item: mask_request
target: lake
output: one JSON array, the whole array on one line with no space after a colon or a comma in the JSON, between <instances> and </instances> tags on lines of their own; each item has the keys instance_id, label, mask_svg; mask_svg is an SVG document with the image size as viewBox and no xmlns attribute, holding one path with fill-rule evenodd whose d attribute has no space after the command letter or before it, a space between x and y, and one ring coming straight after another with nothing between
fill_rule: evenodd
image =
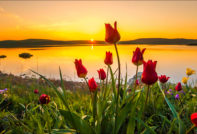
<instances>
[{"instance_id":1,"label":"lake","mask_svg":"<svg viewBox=\"0 0 197 134\"><path fill-rule=\"evenodd\" d=\"M1 59L0 64L0 69L2 72L16 74L14 75L19 75L23 74L32 75L30 69L34 70L44 75L49 78L59 79L59 72L58 68L61 67L64 79L78 81L82 80L78 78L75 70L74 61L77 58L81 58L85 66L88 70L88 76L89 78L93 76L98 80L97 70L103 67L106 71L106 65L104 64L105 52L110 50L113 54L114 63L112 67L114 71L117 67L117 62L115 50L113 45L106 45L100 46L89 45L85 46L77 46L59 47L39 48L41 49L29 48L10 48L8 49L0 48L0 54L8 55L6 59ZM144 59L146 60L150 59L158 61L156 69L159 75L161 74L165 74L171 77L170 82L176 82L181 81L182 77L185 76L185 72L187 67L197 70L197 46L170 45L118 45L121 63L122 72L122 76L125 76L126 70L126 64L128 69L128 76L130 79L134 75L136 70L136 66L132 64L131 60L133 52L137 46L141 48L147 48L144 54ZM24 52L28 52L34 55L29 59L22 59L17 55ZM196 75L195 74L190 82L196 79ZM142 71L142 66L140 66L139 71Z\"/></svg>"}]
</instances>

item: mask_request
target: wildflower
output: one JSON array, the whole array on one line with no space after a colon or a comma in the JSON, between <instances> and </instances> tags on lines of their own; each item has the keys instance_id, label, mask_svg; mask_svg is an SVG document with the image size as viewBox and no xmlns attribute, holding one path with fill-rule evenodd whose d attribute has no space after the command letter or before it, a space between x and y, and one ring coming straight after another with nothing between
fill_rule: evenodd
<instances>
[{"instance_id":1,"label":"wildflower","mask_svg":"<svg viewBox=\"0 0 197 134\"><path fill-rule=\"evenodd\" d=\"M138 79L135 81L136 85L139 85L140 83Z\"/></svg>"},{"instance_id":2,"label":"wildflower","mask_svg":"<svg viewBox=\"0 0 197 134\"><path fill-rule=\"evenodd\" d=\"M130 88L126 91L129 93L131 93L132 89Z\"/></svg>"},{"instance_id":3,"label":"wildflower","mask_svg":"<svg viewBox=\"0 0 197 134\"><path fill-rule=\"evenodd\" d=\"M189 78L187 77L183 77L182 79L182 83L187 84Z\"/></svg>"},{"instance_id":4,"label":"wildflower","mask_svg":"<svg viewBox=\"0 0 197 134\"><path fill-rule=\"evenodd\" d=\"M90 90L92 92L96 91L97 87L97 83L95 81L93 77L92 78L88 80L89 91Z\"/></svg>"},{"instance_id":5,"label":"wildflower","mask_svg":"<svg viewBox=\"0 0 197 134\"><path fill-rule=\"evenodd\" d=\"M182 86L180 82L176 85L175 90L177 91L181 91L182 90Z\"/></svg>"},{"instance_id":6,"label":"wildflower","mask_svg":"<svg viewBox=\"0 0 197 134\"><path fill-rule=\"evenodd\" d=\"M175 99L179 99L180 98L179 94L176 94L175 97Z\"/></svg>"},{"instance_id":7,"label":"wildflower","mask_svg":"<svg viewBox=\"0 0 197 134\"><path fill-rule=\"evenodd\" d=\"M47 94L42 94L39 99L40 103L43 104L48 104L50 101L50 96L46 95Z\"/></svg>"},{"instance_id":8,"label":"wildflower","mask_svg":"<svg viewBox=\"0 0 197 134\"><path fill-rule=\"evenodd\" d=\"M58 87L57 90L61 93L63 93L63 91L61 87Z\"/></svg>"},{"instance_id":9,"label":"wildflower","mask_svg":"<svg viewBox=\"0 0 197 134\"><path fill-rule=\"evenodd\" d=\"M2 90L0 90L0 94L3 94L7 92L7 88L6 88Z\"/></svg>"},{"instance_id":10,"label":"wildflower","mask_svg":"<svg viewBox=\"0 0 197 134\"><path fill-rule=\"evenodd\" d=\"M186 93L182 90L180 91L178 92L184 94Z\"/></svg>"},{"instance_id":11,"label":"wildflower","mask_svg":"<svg viewBox=\"0 0 197 134\"><path fill-rule=\"evenodd\" d=\"M77 74L79 78L85 78L87 74L88 70L87 72L87 69L83 66L82 61L80 58L79 60L75 59L75 65L77 72Z\"/></svg>"},{"instance_id":12,"label":"wildflower","mask_svg":"<svg viewBox=\"0 0 197 134\"><path fill-rule=\"evenodd\" d=\"M158 79L157 72L156 74L155 68L156 70L156 65L157 61L152 62L152 60L150 60L147 62L143 61L143 72L141 77L141 81L146 84L149 85L151 85L155 83Z\"/></svg>"},{"instance_id":13,"label":"wildflower","mask_svg":"<svg viewBox=\"0 0 197 134\"><path fill-rule=\"evenodd\" d=\"M192 68L187 68L186 70L186 74L189 76L193 74L195 74L195 70L190 69Z\"/></svg>"},{"instance_id":14,"label":"wildflower","mask_svg":"<svg viewBox=\"0 0 197 134\"><path fill-rule=\"evenodd\" d=\"M172 89L169 89L166 93L170 95L173 95L173 93Z\"/></svg>"},{"instance_id":15,"label":"wildflower","mask_svg":"<svg viewBox=\"0 0 197 134\"><path fill-rule=\"evenodd\" d=\"M193 113L191 116L191 121L197 128L197 113Z\"/></svg>"},{"instance_id":16,"label":"wildflower","mask_svg":"<svg viewBox=\"0 0 197 134\"><path fill-rule=\"evenodd\" d=\"M162 83L166 83L169 79L171 77L166 77L166 75L162 75L158 77L160 82Z\"/></svg>"},{"instance_id":17,"label":"wildflower","mask_svg":"<svg viewBox=\"0 0 197 134\"><path fill-rule=\"evenodd\" d=\"M36 94L40 93L39 92L38 89L35 89L34 92Z\"/></svg>"},{"instance_id":18,"label":"wildflower","mask_svg":"<svg viewBox=\"0 0 197 134\"><path fill-rule=\"evenodd\" d=\"M112 54L109 50L109 52L106 52L106 56L104 62L106 65L112 65L113 63L113 59Z\"/></svg>"},{"instance_id":19,"label":"wildflower","mask_svg":"<svg viewBox=\"0 0 197 134\"><path fill-rule=\"evenodd\" d=\"M196 97L196 95L195 94L191 94L192 97Z\"/></svg>"},{"instance_id":20,"label":"wildflower","mask_svg":"<svg viewBox=\"0 0 197 134\"><path fill-rule=\"evenodd\" d=\"M4 97L8 97L8 94L3 94Z\"/></svg>"},{"instance_id":21,"label":"wildflower","mask_svg":"<svg viewBox=\"0 0 197 134\"><path fill-rule=\"evenodd\" d=\"M106 74L104 70L102 69L101 69L97 71L99 75L99 79L104 80L106 78Z\"/></svg>"},{"instance_id":22,"label":"wildflower","mask_svg":"<svg viewBox=\"0 0 197 134\"><path fill-rule=\"evenodd\" d=\"M115 20L114 24L114 28L109 24L105 24L106 33L105 36L105 41L109 43L113 44L117 43L120 39L120 35L117 29L117 23Z\"/></svg>"},{"instance_id":23,"label":"wildflower","mask_svg":"<svg viewBox=\"0 0 197 134\"><path fill-rule=\"evenodd\" d=\"M136 65L137 66L142 65L144 60L143 58L143 54L145 50L145 47L144 50L143 48L141 52L140 48L137 47L135 51L133 52L132 63Z\"/></svg>"}]
</instances>

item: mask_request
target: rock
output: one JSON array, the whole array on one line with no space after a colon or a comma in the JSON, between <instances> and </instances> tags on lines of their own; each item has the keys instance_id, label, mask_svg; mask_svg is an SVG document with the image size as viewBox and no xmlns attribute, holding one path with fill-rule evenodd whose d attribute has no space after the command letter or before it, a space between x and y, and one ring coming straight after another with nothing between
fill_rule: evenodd
<instances>
[{"instance_id":1,"label":"rock","mask_svg":"<svg viewBox=\"0 0 197 134\"><path fill-rule=\"evenodd\" d=\"M128 84L128 85L132 85L135 81L136 79L136 75L133 76L133 77L129 79ZM142 72L138 72L137 74L137 78L140 82L141 80L141 78Z\"/></svg>"}]
</instances>

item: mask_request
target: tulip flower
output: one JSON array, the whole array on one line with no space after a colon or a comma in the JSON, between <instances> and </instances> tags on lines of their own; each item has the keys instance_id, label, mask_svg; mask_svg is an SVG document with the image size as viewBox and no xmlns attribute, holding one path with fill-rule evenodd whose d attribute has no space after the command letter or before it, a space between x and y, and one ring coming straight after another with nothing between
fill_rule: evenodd
<instances>
[{"instance_id":1,"label":"tulip flower","mask_svg":"<svg viewBox=\"0 0 197 134\"><path fill-rule=\"evenodd\" d=\"M101 69L97 71L99 75L99 79L104 80L106 78L106 74L104 70L102 69Z\"/></svg>"},{"instance_id":2,"label":"tulip flower","mask_svg":"<svg viewBox=\"0 0 197 134\"><path fill-rule=\"evenodd\" d=\"M95 81L93 77L92 78L88 80L89 91L90 90L92 92L96 91L97 87L97 83Z\"/></svg>"},{"instance_id":3,"label":"tulip flower","mask_svg":"<svg viewBox=\"0 0 197 134\"><path fill-rule=\"evenodd\" d=\"M182 83L185 84L187 84L189 78L187 77L183 77L182 79Z\"/></svg>"},{"instance_id":4,"label":"tulip flower","mask_svg":"<svg viewBox=\"0 0 197 134\"><path fill-rule=\"evenodd\" d=\"M182 90L182 86L180 82L176 85L175 90L177 91L181 91Z\"/></svg>"},{"instance_id":5,"label":"tulip flower","mask_svg":"<svg viewBox=\"0 0 197 134\"><path fill-rule=\"evenodd\" d=\"M144 60L143 58L143 54L146 49L144 47L144 50L143 48L141 52L140 48L137 47L135 51L133 52L132 63L136 65L137 66L142 65Z\"/></svg>"},{"instance_id":6,"label":"tulip flower","mask_svg":"<svg viewBox=\"0 0 197 134\"><path fill-rule=\"evenodd\" d=\"M175 97L175 99L179 99L180 98L179 94L176 94Z\"/></svg>"},{"instance_id":7,"label":"tulip flower","mask_svg":"<svg viewBox=\"0 0 197 134\"><path fill-rule=\"evenodd\" d=\"M46 95L47 94L42 94L39 99L40 103L43 104L48 104L50 101L50 96Z\"/></svg>"},{"instance_id":8,"label":"tulip flower","mask_svg":"<svg viewBox=\"0 0 197 134\"><path fill-rule=\"evenodd\" d=\"M105 36L105 41L109 43L113 44L117 43L120 39L120 35L117 29L117 22L114 22L114 28L109 24L105 24L106 33Z\"/></svg>"},{"instance_id":9,"label":"tulip flower","mask_svg":"<svg viewBox=\"0 0 197 134\"><path fill-rule=\"evenodd\" d=\"M113 63L113 57L111 52L109 51L110 52L106 52L106 56L104 62L106 65L112 65Z\"/></svg>"},{"instance_id":10,"label":"tulip flower","mask_svg":"<svg viewBox=\"0 0 197 134\"><path fill-rule=\"evenodd\" d=\"M193 74L195 74L195 70L193 70L189 68L186 69L186 74L189 76Z\"/></svg>"},{"instance_id":11,"label":"tulip flower","mask_svg":"<svg viewBox=\"0 0 197 134\"><path fill-rule=\"evenodd\" d=\"M36 94L40 93L39 92L38 89L35 89L34 92Z\"/></svg>"},{"instance_id":12,"label":"tulip flower","mask_svg":"<svg viewBox=\"0 0 197 134\"><path fill-rule=\"evenodd\" d=\"M162 75L158 77L160 82L162 83L166 83L169 79L171 77L166 77L166 75Z\"/></svg>"},{"instance_id":13,"label":"tulip flower","mask_svg":"<svg viewBox=\"0 0 197 134\"><path fill-rule=\"evenodd\" d=\"M149 85L151 85L155 83L158 79L158 78L157 74L155 70L156 69L156 65L157 61L152 62L152 60L147 61L149 62L145 62L144 60L143 65L143 72L141 77L141 81L146 84Z\"/></svg>"},{"instance_id":14,"label":"tulip flower","mask_svg":"<svg viewBox=\"0 0 197 134\"><path fill-rule=\"evenodd\" d=\"M77 74L79 78L85 78L87 74L88 70L87 72L87 69L83 66L82 61L80 58L79 60L75 59L75 65L77 72Z\"/></svg>"},{"instance_id":15,"label":"tulip flower","mask_svg":"<svg viewBox=\"0 0 197 134\"><path fill-rule=\"evenodd\" d=\"M197 128L197 113L193 113L191 116L191 121Z\"/></svg>"},{"instance_id":16,"label":"tulip flower","mask_svg":"<svg viewBox=\"0 0 197 134\"><path fill-rule=\"evenodd\" d=\"M136 80L135 83L137 85L141 84L140 83L139 80Z\"/></svg>"}]
</instances>

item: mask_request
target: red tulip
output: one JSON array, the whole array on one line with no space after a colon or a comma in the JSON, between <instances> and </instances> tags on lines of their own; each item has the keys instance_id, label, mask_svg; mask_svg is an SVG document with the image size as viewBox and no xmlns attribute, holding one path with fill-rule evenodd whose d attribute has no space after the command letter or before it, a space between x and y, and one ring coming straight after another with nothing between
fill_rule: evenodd
<instances>
[{"instance_id":1,"label":"red tulip","mask_svg":"<svg viewBox=\"0 0 197 134\"><path fill-rule=\"evenodd\" d=\"M104 80L106 78L106 74L104 70L102 69L100 69L99 71L98 69L99 79Z\"/></svg>"},{"instance_id":2,"label":"red tulip","mask_svg":"<svg viewBox=\"0 0 197 134\"><path fill-rule=\"evenodd\" d=\"M106 52L106 56L104 62L106 65L112 65L113 63L113 59L112 54L109 50L109 52Z\"/></svg>"},{"instance_id":3,"label":"red tulip","mask_svg":"<svg viewBox=\"0 0 197 134\"><path fill-rule=\"evenodd\" d=\"M97 87L97 83L95 81L93 77L92 78L88 80L89 91L90 90L92 92L96 91Z\"/></svg>"},{"instance_id":4,"label":"red tulip","mask_svg":"<svg viewBox=\"0 0 197 134\"><path fill-rule=\"evenodd\" d=\"M120 39L120 35L118 31L117 30L117 23L115 20L114 24L114 28L109 24L105 24L106 33L105 36L105 41L112 44L117 43Z\"/></svg>"},{"instance_id":5,"label":"red tulip","mask_svg":"<svg viewBox=\"0 0 197 134\"><path fill-rule=\"evenodd\" d=\"M182 86L180 82L176 85L175 90L177 91L181 91L182 90Z\"/></svg>"},{"instance_id":6,"label":"red tulip","mask_svg":"<svg viewBox=\"0 0 197 134\"><path fill-rule=\"evenodd\" d=\"M140 48L137 47L135 51L134 50L133 55L132 62L137 66L138 66L142 64L144 60L143 59L143 54L146 49L145 48L141 50L143 51L140 51Z\"/></svg>"},{"instance_id":7,"label":"red tulip","mask_svg":"<svg viewBox=\"0 0 197 134\"><path fill-rule=\"evenodd\" d=\"M158 77L160 82L162 83L166 83L169 79L171 77L166 77L166 75L162 75Z\"/></svg>"},{"instance_id":8,"label":"red tulip","mask_svg":"<svg viewBox=\"0 0 197 134\"><path fill-rule=\"evenodd\" d=\"M139 80L136 80L135 84L136 82L136 85L138 85L140 84Z\"/></svg>"},{"instance_id":9,"label":"red tulip","mask_svg":"<svg viewBox=\"0 0 197 134\"><path fill-rule=\"evenodd\" d=\"M50 96L46 95L47 94L43 94L41 95L39 100L41 104L48 104L50 101Z\"/></svg>"},{"instance_id":10,"label":"red tulip","mask_svg":"<svg viewBox=\"0 0 197 134\"><path fill-rule=\"evenodd\" d=\"M141 77L141 81L146 84L149 85L151 85L155 83L158 79L157 72L156 74L155 68L156 70L156 65L157 61L152 62L152 60L150 60L147 62L143 61L143 72Z\"/></svg>"},{"instance_id":11,"label":"red tulip","mask_svg":"<svg viewBox=\"0 0 197 134\"><path fill-rule=\"evenodd\" d=\"M78 77L81 78L85 78L86 76L88 71L87 70L83 65L81 59L77 60L76 58L75 61L75 65L77 72Z\"/></svg>"},{"instance_id":12,"label":"red tulip","mask_svg":"<svg viewBox=\"0 0 197 134\"><path fill-rule=\"evenodd\" d=\"M191 121L197 128L197 113L193 113L191 116Z\"/></svg>"},{"instance_id":13,"label":"red tulip","mask_svg":"<svg viewBox=\"0 0 197 134\"><path fill-rule=\"evenodd\" d=\"M36 94L40 93L39 92L38 89L35 89L34 92Z\"/></svg>"}]
</instances>

